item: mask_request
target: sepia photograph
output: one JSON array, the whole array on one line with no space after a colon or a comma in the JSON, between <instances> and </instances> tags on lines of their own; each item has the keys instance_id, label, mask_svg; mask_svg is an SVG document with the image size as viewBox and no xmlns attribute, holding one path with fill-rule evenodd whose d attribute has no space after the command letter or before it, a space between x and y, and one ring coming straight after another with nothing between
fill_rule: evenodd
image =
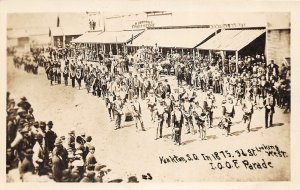
<instances>
[{"instance_id":1,"label":"sepia photograph","mask_svg":"<svg viewBox=\"0 0 300 190\"><path fill-rule=\"evenodd\" d=\"M41 183L170 183L185 182L189 183L210 182L286 182L292 181L291 100L291 12L258 11L254 12L186 11L169 11L156 9L144 11L108 11L95 8L95 10L44 12L10 12L6 14L6 89L0 88L5 92L6 100L6 120L5 159L6 166L5 182L9 184L27 182Z\"/></svg>"}]
</instances>

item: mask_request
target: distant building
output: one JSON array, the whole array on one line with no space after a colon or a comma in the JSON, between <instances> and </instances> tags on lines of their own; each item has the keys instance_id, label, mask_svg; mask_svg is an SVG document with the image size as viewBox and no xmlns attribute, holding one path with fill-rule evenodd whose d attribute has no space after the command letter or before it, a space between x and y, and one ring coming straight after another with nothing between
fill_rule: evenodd
<instances>
[{"instance_id":1,"label":"distant building","mask_svg":"<svg viewBox=\"0 0 300 190\"><path fill-rule=\"evenodd\" d=\"M266 56L268 60L269 63L271 59L275 61L274 62L280 66L284 63L288 65L290 64L290 45L291 47L290 38L291 29L290 26L290 14L288 13L269 13L266 18L267 24L266 45Z\"/></svg>"},{"instance_id":2,"label":"distant building","mask_svg":"<svg viewBox=\"0 0 300 190\"><path fill-rule=\"evenodd\" d=\"M49 29L49 36L51 36L51 45L55 47L65 47L68 43L69 45L71 41L77 38L83 34L85 30L85 29L80 28L68 27L54 27Z\"/></svg>"},{"instance_id":3,"label":"distant building","mask_svg":"<svg viewBox=\"0 0 300 190\"><path fill-rule=\"evenodd\" d=\"M29 28L25 29L8 29L7 32L7 46L10 47L14 47L21 48L30 49L30 47L35 47L48 46L50 45L51 39L48 34L48 30L45 28Z\"/></svg>"}]
</instances>

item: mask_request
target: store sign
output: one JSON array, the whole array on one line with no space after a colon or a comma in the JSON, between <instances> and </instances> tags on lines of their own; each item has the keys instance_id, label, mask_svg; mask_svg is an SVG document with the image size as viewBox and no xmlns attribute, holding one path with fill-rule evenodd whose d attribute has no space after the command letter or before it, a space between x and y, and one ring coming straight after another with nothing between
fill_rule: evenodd
<instances>
[{"instance_id":1,"label":"store sign","mask_svg":"<svg viewBox=\"0 0 300 190\"><path fill-rule=\"evenodd\" d=\"M210 28L242 28L246 26L246 24L244 23L234 23L230 24L218 24L210 25Z\"/></svg>"},{"instance_id":2,"label":"store sign","mask_svg":"<svg viewBox=\"0 0 300 190\"><path fill-rule=\"evenodd\" d=\"M137 22L132 25L132 29L143 29L149 27L154 27L154 23L151 21L139 21Z\"/></svg>"}]
</instances>

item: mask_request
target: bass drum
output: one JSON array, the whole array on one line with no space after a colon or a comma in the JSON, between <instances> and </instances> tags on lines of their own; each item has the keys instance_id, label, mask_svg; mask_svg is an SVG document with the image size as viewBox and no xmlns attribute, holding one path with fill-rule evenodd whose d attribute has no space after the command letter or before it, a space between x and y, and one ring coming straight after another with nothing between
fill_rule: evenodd
<instances>
[{"instance_id":1,"label":"bass drum","mask_svg":"<svg viewBox=\"0 0 300 190\"><path fill-rule=\"evenodd\" d=\"M133 121L133 117L131 113L129 112L125 112L125 122L128 122Z\"/></svg>"}]
</instances>

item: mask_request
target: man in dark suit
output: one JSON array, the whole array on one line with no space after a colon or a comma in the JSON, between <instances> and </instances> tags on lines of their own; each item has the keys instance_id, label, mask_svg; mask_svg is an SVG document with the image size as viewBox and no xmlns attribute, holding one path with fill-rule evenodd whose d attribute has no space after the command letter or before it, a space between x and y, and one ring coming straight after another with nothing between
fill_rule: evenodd
<instances>
[{"instance_id":1,"label":"man in dark suit","mask_svg":"<svg viewBox=\"0 0 300 190\"><path fill-rule=\"evenodd\" d=\"M273 94L273 90L272 89L268 89L267 91L267 95L265 99L264 98L265 114L265 128L272 127L273 123L273 115L275 112L275 108L274 110L275 104L275 99Z\"/></svg>"},{"instance_id":2,"label":"man in dark suit","mask_svg":"<svg viewBox=\"0 0 300 190\"><path fill-rule=\"evenodd\" d=\"M81 86L82 74L82 70L79 66L76 70L76 79L80 90Z\"/></svg>"},{"instance_id":3,"label":"man in dark suit","mask_svg":"<svg viewBox=\"0 0 300 190\"><path fill-rule=\"evenodd\" d=\"M45 135L45 141L46 147L47 147L49 151L53 151L54 148L54 144L57 137L56 133L53 130L52 132L53 122L51 121L49 121L47 125L48 125L48 130Z\"/></svg>"},{"instance_id":4,"label":"man in dark suit","mask_svg":"<svg viewBox=\"0 0 300 190\"><path fill-rule=\"evenodd\" d=\"M139 92L140 80L138 78L136 74L135 73L133 80L133 82L134 94L138 96L139 98Z\"/></svg>"},{"instance_id":5,"label":"man in dark suit","mask_svg":"<svg viewBox=\"0 0 300 190\"><path fill-rule=\"evenodd\" d=\"M68 86L68 83L69 71L67 67L64 67L63 76L65 84L65 86Z\"/></svg>"},{"instance_id":6,"label":"man in dark suit","mask_svg":"<svg viewBox=\"0 0 300 190\"><path fill-rule=\"evenodd\" d=\"M269 80L272 75L274 76L278 76L279 72L279 68L277 64L274 63L274 60L271 60L269 66L268 64L267 69Z\"/></svg>"},{"instance_id":7,"label":"man in dark suit","mask_svg":"<svg viewBox=\"0 0 300 190\"><path fill-rule=\"evenodd\" d=\"M76 75L75 70L71 70L70 72L70 76L72 84L72 87L75 88L75 83Z\"/></svg>"},{"instance_id":8,"label":"man in dark suit","mask_svg":"<svg viewBox=\"0 0 300 190\"><path fill-rule=\"evenodd\" d=\"M171 93L171 89L170 84L169 84L167 79L165 79L163 85L163 89L162 87L163 91L163 98L165 98L166 94L169 93L170 94Z\"/></svg>"},{"instance_id":9,"label":"man in dark suit","mask_svg":"<svg viewBox=\"0 0 300 190\"><path fill-rule=\"evenodd\" d=\"M175 143L175 145L181 145L181 134L183 122L184 119L183 114L179 107L179 104L175 104L174 109L172 112L172 118L173 132L174 130L173 136Z\"/></svg>"}]
</instances>

